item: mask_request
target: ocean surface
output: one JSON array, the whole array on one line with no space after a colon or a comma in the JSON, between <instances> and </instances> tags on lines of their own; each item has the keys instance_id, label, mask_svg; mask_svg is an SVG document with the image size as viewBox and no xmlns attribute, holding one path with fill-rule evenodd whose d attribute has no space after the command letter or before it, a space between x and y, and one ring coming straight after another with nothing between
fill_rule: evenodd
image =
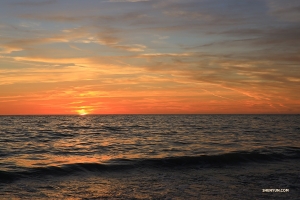
<instances>
[{"instance_id":1,"label":"ocean surface","mask_svg":"<svg viewBox=\"0 0 300 200\"><path fill-rule=\"evenodd\" d=\"M0 116L0 199L186 199L300 199L300 115L105 115L63 116Z\"/></svg>"}]
</instances>

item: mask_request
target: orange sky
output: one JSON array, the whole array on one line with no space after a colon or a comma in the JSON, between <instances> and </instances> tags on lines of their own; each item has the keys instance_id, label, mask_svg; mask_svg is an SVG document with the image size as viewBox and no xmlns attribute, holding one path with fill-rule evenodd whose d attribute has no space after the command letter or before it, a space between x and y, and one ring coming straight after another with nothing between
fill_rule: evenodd
<instances>
[{"instance_id":1,"label":"orange sky","mask_svg":"<svg viewBox=\"0 0 300 200\"><path fill-rule=\"evenodd\" d=\"M0 1L0 115L23 114L142 114L197 113L201 114L218 113L300 113L300 94L299 90L300 76L300 15L295 8L300 6L299 1L264 0L258 1L218 0L133 0L97 0L79 1L27 0Z\"/></svg>"}]
</instances>

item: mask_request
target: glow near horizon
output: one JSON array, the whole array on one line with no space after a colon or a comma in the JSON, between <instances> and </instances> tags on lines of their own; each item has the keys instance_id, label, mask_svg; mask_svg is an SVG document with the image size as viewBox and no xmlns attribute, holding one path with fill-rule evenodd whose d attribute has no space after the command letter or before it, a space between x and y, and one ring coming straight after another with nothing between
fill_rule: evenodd
<instances>
[{"instance_id":1,"label":"glow near horizon","mask_svg":"<svg viewBox=\"0 0 300 200\"><path fill-rule=\"evenodd\" d=\"M121 0L85 1L55 0L28 0L0 1L0 114L69 114L176 113L300 113L299 91L300 75L299 67L300 61L300 1L262 0L226 0L222 1L212 0L157 0L139 1Z\"/></svg>"}]
</instances>

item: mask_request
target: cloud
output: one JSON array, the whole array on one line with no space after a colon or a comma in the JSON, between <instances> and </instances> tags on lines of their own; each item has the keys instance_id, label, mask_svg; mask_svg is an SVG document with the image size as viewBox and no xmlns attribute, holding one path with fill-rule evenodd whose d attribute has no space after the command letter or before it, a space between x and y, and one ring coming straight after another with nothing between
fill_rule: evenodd
<instances>
[{"instance_id":1,"label":"cloud","mask_svg":"<svg viewBox=\"0 0 300 200\"><path fill-rule=\"evenodd\" d=\"M58 1L56 0L40 0L32 1L34 0L31 0L27 1L22 1L10 3L13 5L24 6L43 6L56 3Z\"/></svg>"},{"instance_id":2,"label":"cloud","mask_svg":"<svg viewBox=\"0 0 300 200\"><path fill-rule=\"evenodd\" d=\"M149 1L151 0L109 0L109 2L142 2Z\"/></svg>"},{"instance_id":3,"label":"cloud","mask_svg":"<svg viewBox=\"0 0 300 200\"><path fill-rule=\"evenodd\" d=\"M298 1L292 1L292 0L287 2L279 0L267 0L267 6L268 4L270 14L278 18L279 20L291 22L300 22L300 2Z\"/></svg>"},{"instance_id":4,"label":"cloud","mask_svg":"<svg viewBox=\"0 0 300 200\"><path fill-rule=\"evenodd\" d=\"M299 71L296 65L282 65L277 63L276 56L268 58L265 57L254 59L250 56L239 57L238 59L234 57L221 57L217 55L201 54L187 54L177 54L175 56L171 54L144 55L140 56L151 60L148 61L149 64L145 66L149 71L164 74L169 74L182 80L203 84L204 83L215 85L217 87L229 89L239 94L257 101L285 101L286 97L292 98L290 100L299 98L299 95L295 95L294 91L297 87L294 81L300 80ZM225 97L221 93L214 96ZM164 58L164 62L160 61Z\"/></svg>"},{"instance_id":5,"label":"cloud","mask_svg":"<svg viewBox=\"0 0 300 200\"><path fill-rule=\"evenodd\" d=\"M113 35L105 33L104 34L102 33L100 34L99 35L99 41L101 44L111 46L119 43L120 41L121 40L117 37Z\"/></svg>"},{"instance_id":6,"label":"cloud","mask_svg":"<svg viewBox=\"0 0 300 200\"><path fill-rule=\"evenodd\" d=\"M36 14L31 13L29 14L22 14L19 16L23 19L34 20L42 21L40 20L47 21L65 22L75 22L80 21L91 18L91 16L69 16L66 14L53 14L55 15Z\"/></svg>"},{"instance_id":7,"label":"cloud","mask_svg":"<svg viewBox=\"0 0 300 200\"><path fill-rule=\"evenodd\" d=\"M146 47L147 48L145 45L141 44L124 44L124 41L118 36L117 35L121 33L121 31L113 28L107 28L96 35L98 35L98 42L103 45L105 45L109 47L126 51L131 52L140 52L145 51Z\"/></svg>"},{"instance_id":8,"label":"cloud","mask_svg":"<svg viewBox=\"0 0 300 200\"><path fill-rule=\"evenodd\" d=\"M112 47L117 48L123 50L129 51L132 52L141 52L145 51L146 46L144 45L136 44L132 44L134 45L115 45Z\"/></svg>"},{"instance_id":9,"label":"cloud","mask_svg":"<svg viewBox=\"0 0 300 200\"><path fill-rule=\"evenodd\" d=\"M183 57L190 56L193 54L189 53L150 53L146 54L142 54L138 56L140 57Z\"/></svg>"},{"instance_id":10,"label":"cloud","mask_svg":"<svg viewBox=\"0 0 300 200\"><path fill-rule=\"evenodd\" d=\"M24 36L28 36L29 37L18 38L10 37L2 38L0 45L0 48L2 48L2 51L0 50L1 53L5 53L8 54L13 52L14 51L21 51L27 49L32 49L32 47L40 45L50 44L61 43L65 43L74 42L84 38L90 38L88 33L85 27L79 27L81 28L70 29L66 32L53 33L51 32L47 33L46 37L39 37L39 33L34 33L30 32L28 33L24 33Z\"/></svg>"},{"instance_id":11,"label":"cloud","mask_svg":"<svg viewBox=\"0 0 300 200\"><path fill-rule=\"evenodd\" d=\"M21 83L35 83L56 82L69 81L86 80L91 79L97 77L97 74L93 71L89 71L84 68L83 68L76 66L70 66L68 67L52 69L54 68L45 69L31 68L9 70L9 69L4 70L0 70L1 74L0 79L1 79L0 84L1 85Z\"/></svg>"}]
</instances>

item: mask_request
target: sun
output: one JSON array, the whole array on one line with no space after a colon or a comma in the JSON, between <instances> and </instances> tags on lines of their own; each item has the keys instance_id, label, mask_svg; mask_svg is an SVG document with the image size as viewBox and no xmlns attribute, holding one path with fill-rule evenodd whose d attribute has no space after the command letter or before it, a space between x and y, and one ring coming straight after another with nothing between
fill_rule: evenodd
<instances>
[{"instance_id":1,"label":"sun","mask_svg":"<svg viewBox=\"0 0 300 200\"><path fill-rule=\"evenodd\" d=\"M92 113L93 113L94 108L91 106L80 106L75 110L74 110L77 114L82 116L91 114Z\"/></svg>"},{"instance_id":2,"label":"sun","mask_svg":"<svg viewBox=\"0 0 300 200\"><path fill-rule=\"evenodd\" d=\"M82 115L87 115L89 113L84 109L79 109L81 110L77 110L77 112L78 114L84 116Z\"/></svg>"}]
</instances>

